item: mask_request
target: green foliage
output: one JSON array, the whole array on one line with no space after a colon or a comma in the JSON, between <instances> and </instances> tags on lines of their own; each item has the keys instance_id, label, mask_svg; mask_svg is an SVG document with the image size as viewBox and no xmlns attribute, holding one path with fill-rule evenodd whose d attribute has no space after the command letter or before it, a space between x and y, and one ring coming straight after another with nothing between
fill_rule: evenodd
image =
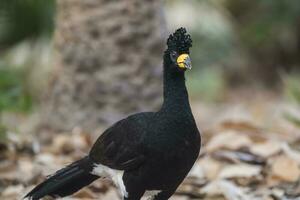
<instances>
[{"instance_id":1,"label":"green foliage","mask_svg":"<svg viewBox=\"0 0 300 200\"><path fill-rule=\"evenodd\" d=\"M293 124L299 127L300 127L300 118L295 116L296 115L294 115L290 113L284 113L284 118Z\"/></svg>"},{"instance_id":2,"label":"green foliage","mask_svg":"<svg viewBox=\"0 0 300 200\"><path fill-rule=\"evenodd\" d=\"M295 102L300 106L300 74L296 74L294 75L286 75L283 77L285 88L285 92L288 97Z\"/></svg>"},{"instance_id":3,"label":"green foliage","mask_svg":"<svg viewBox=\"0 0 300 200\"><path fill-rule=\"evenodd\" d=\"M55 0L0 0L0 51L10 50L12 46L17 44L25 40L29 40L28 44L32 44L36 41L40 42L42 40L36 40L42 37L50 37L54 29ZM0 62L0 111L19 112L24 112L29 111L32 105L32 99L30 91L32 90L27 83L27 80L30 72L26 66L32 66L32 64L24 64L24 66L19 66L20 69L9 67ZM4 62L6 53L1 52L3 57L0 61ZM29 47L27 51L31 51ZM9 64L9 61L5 62Z\"/></svg>"},{"instance_id":4,"label":"green foliage","mask_svg":"<svg viewBox=\"0 0 300 200\"><path fill-rule=\"evenodd\" d=\"M1 48L5 48L15 44L25 39L31 39L51 34L54 28L54 17L55 0L1 0L0 5L0 40Z\"/></svg>"},{"instance_id":5,"label":"green foliage","mask_svg":"<svg viewBox=\"0 0 300 200\"><path fill-rule=\"evenodd\" d=\"M265 47L265 51L272 51L276 42L281 40L287 32L297 32L297 27L299 23L300 11L300 5L298 1L284 0L262 0L258 1L238 0L240 1L232 0L228 0L227 6L232 15L235 17L240 37L245 46L256 49L257 48L261 49Z\"/></svg>"},{"instance_id":6,"label":"green foliage","mask_svg":"<svg viewBox=\"0 0 300 200\"><path fill-rule=\"evenodd\" d=\"M17 70L9 68L2 68L0 66L0 112L3 111L21 112L25 112L30 110L32 104L32 100L30 95L29 94L26 90L23 72L21 70Z\"/></svg>"},{"instance_id":7,"label":"green foliage","mask_svg":"<svg viewBox=\"0 0 300 200\"><path fill-rule=\"evenodd\" d=\"M297 73L293 75L287 75L283 76L284 86L286 96L293 101L300 107L300 74L297 74ZM284 112L284 118L295 125L300 127L300 117L294 114L286 112L285 114Z\"/></svg>"},{"instance_id":8,"label":"green foliage","mask_svg":"<svg viewBox=\"0 0 300 200\"><path fill-rule=\"evenodd\" d=\"M0 122L0 143L3 142L5 142L7 140L7 136L6 135L7 131L5 126L1 124L1 119Z\"/></svg>"}]
</instances>

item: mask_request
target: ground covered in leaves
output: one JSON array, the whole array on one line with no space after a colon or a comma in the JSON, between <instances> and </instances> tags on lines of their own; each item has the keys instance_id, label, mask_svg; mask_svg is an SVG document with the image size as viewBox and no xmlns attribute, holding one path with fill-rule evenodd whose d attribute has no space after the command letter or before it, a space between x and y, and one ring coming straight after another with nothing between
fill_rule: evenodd
<instances>
[{"instance_id":1,"label":"ground covered in leaves","mask_svg":"<svg viewBox=\"0 0 300 200\"><path fill-rule=\"evenodd\" d=\"M246 97L245 101L233 100L229 104L224 103L215 105L210 105L193 102L193 111L202 133L203 142L200 157L187 178L178 189L176 193L171 199L180 200L200 199L207 200L300 200L300 127L285 118L284 114L299 109L280 100L272 100L265 97L261 100L258 96L254 101ZM35 136L31 135L9 132L8 141L0 144L0 199L19 199L48 175L86 154L96 137L90 134L83 133L79 128L75 128L71 133L41 134ZM114 186L108 181L95 181L94 184L65 199L91 199L114 200L121 199Z\"/></svg>"}]
</instances>

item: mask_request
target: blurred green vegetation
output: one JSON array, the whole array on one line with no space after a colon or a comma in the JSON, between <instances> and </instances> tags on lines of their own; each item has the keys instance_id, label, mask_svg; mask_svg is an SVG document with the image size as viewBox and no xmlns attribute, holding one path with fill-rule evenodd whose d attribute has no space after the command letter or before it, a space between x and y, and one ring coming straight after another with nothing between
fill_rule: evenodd
<instances>
[{"instance_id":1,"label":"blurred green vegetation","mask_svg":"<svg viewBox=\"0 0 300 200\"><path fill-rule=\"evenodd\" d=\"M284 83L285 87L285 94L289 99L290 100L295 103L298 108L300 109L300 75L298 74L294 74L292 75L284 75L283 78ZM290 112L285 112L284 115L285 118L292 123L297 126L300 127L300 116Z\"/></svg>"},{"instance_id":2,"label":"blurred green vegetation","mask_svg":"<svg viewBox=\"0 0 300 200\"><path fill-rule=\"evenodd\" d=\"M0 111L24 112L29 111L32 105L32 100L29 92L24 79L25 76L23 71L22 70L18 70L10 67L1 68L0 66Z\"/></svg>"},{"instance_id":3,"label":"blurred green vegetation","mask_svg":"<svg viewBox=\"0 0 300 200\"><path fill-rule=\"evenodd\" d=\"M24 65L16 67L14 63L15 61L10 62L7 58L10 53L14 53L15 51L10 52L11 48L16 48L17 45L25 41L32 44L38 43L40 38L49 38L50 40L54 27L55 0L49 0L43 1L37 0L0 0L0 51L1 55L0 60L0 116L3 111L14 112L27 112L31 110L33 102L30 90L30 84L27 83L29 74L28 69L31 68ZM5 130L0 121L0 136ZM27 51L31 51L31 49L27 49Z\"/></svg>"},{"instance_id":4,"label":"blurred green vegetation","mask_svg":"<svg viewBox=\"0 0 300 200\"><path fill-rule=\"evenodd\" d=\"M283 79L285 86L285 90L286 96L296 103L300 105L300 75L298 74L290 75L292 74L284 76L283 75Z\"/></svg>"},{"instance_id":5,"label":"blurred green vegetation","mask_svg":"<svg viewBox=\"0 0 300 200\"><path fill-rule=\"evenodd\" d=\"M0 142L5 141L6 137L6 126L2 122L2 116L3 112L17 112L17 113L30 111L32 107L32 98L30 94L26 83L24 77L26 77L24 74L25 72L21 70L10 67L3 67L2 68L0 64Z\"/></svg>"},{"instance_id":6,"label":"blurred green vegetation","mask_svg":"<svg viewBox=\"0 0 300 200\"><path fill-rule=\"evenodd\" d=\"M27 41L32 44L40 41L39 38L51 38L51 35L54 29L54 23L55 1L51 0L42 1L38 0L0 0L0 55L1 53L0 62L0 141L5 140L6 128L2 122L2 112L27 112L31 110L33 103L29 84L27 82L29 74L28 73L28 67L22 66L17 67L6 58L12 48L13 48L22 42ZM27 51L31 51L29 48Z\"/></svg>"},{"instance_id":7,"label":"blurred green vegetation","mask_svg":"<svg viewBox=\"0 0 300 200\"><path fill-rule=\"evenodd\" d=\"M7 138L7 134L6 136L7 131L5 126L0 123L0 144L2 142L6 142Z\"/></svg>"},{"instance_id":8,"label":"blurred green vegetation","mask_svg":"<svg viewBox=\"0 0 300 200\"><path fill-rule=\"evenodd\" d=\"M246 52L249 59L248 68L251 68L246 72L253 72L252 74L256 76L257 80L271 86L277 86L282 72L287 73L296 71L300 72L300 4L298 1L282 0L273 1L275 0L248 1L246 0L227 0L225 6L231 14L236 31L243 49Z\"/></svg>"},{"instance_id":9,"label":"blurred green vegetation","mask_svg":"<svg viewBox=\"0 0 300 200\"><path fill-rule=\"evenodd\" d=\"M276 0L278 1L270 0L253 1L241 0L228 0L227 6L239 27L240 31L240 35L243 41L247 46L255 48L258 44L264 46L273 42L274 41L279 40L282 35L285 31L297 31L297 26L299 23L300 10L300 6L299 2L295 1L285 0Z\"/></svg>"},{"instance_id":10,"label":"blurred green vegetation","mask_svg":"<svg viewBox=\"0 0 300 200\"><path fill-rule=\"evenodd\" d=\"M238 0L191 0L187 2L178 0L170 0L166 2L168 22L172 27L185 26L192 32L194 46L192 50L193 67L193 73L188 74L189 78L188 85L192 96L209 101L221 100L227 87L236 87L242 85L247 86L255 84L265 85L271 88L283 87L284 91L294 90L295 84L291 83L287 84L280 77L284 74L288 77L292 74L299 74L300 68L300 5L299 1L283 0L262 0L258 1ZM1 0L0 5L0 53L6 52L24 41L39 42L39 38L51 38L54 28L55 0ZM32 98L30 94L30 84L24 84L24 80L27 80L28 72L24 71L27 67L12 68L13 64L4 60L0 56L0 93L0 109L15 111L21 111L30 110L32 103Z\"/></svg>"},{"instance_id":11,"label":"blurred green vegetation","mask_svg":"<svg viewBox=\"0 0 300 200\"><path fill-rule=\"evenodd\" d=\"M28 40L29 39L34 40L42 36L45 37L50 37L54 29L54 24L55 0L47 0L43 1L39 0L1 0L0 5L0 50L8 48L24 40Z\"/></svg>"}]
</instances>

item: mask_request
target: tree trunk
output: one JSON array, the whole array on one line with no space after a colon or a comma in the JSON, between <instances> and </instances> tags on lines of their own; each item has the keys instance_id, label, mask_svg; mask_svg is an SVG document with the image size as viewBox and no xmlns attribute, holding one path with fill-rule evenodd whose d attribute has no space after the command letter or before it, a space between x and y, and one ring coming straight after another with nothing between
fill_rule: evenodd
<instances>
[{"instance_id":1,"label":"tree trunk","mask_svg":"<svg viewBox=\"0 0 300 200\"><path fill-rule=\"evenodd\" d=\"M162 55L164 46L165 28L160 0L57 0L57 7L56 31L54 40L56 53L55 58L55 77L47 94L42 107L43 112L42 125L60 131L70 130L76 127L80 127L87 131L93 131L104 125L110 124L131 113L157 109L161 102L162 88L161 84L162 64Z\"/></svg>"}]
</instances>

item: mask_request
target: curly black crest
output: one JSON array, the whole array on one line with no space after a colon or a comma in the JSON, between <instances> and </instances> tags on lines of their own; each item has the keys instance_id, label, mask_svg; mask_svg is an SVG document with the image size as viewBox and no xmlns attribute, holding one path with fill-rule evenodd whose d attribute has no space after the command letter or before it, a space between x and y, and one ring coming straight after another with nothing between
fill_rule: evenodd
<instances>
[{"instance_id":1,"label":"curly black crest","mask_svg":"<svg viewBox=\"0 0 300 200\"><path fill-rule=\"evenodd\" d=\"M189 48L192 47L192 41L191 37L187 32L185 28L182 27L178 29L174 33L170 35L167 41L168 49L170 50L174 50L180 53L189 53Z\"/></svg>"}]
</instances>

